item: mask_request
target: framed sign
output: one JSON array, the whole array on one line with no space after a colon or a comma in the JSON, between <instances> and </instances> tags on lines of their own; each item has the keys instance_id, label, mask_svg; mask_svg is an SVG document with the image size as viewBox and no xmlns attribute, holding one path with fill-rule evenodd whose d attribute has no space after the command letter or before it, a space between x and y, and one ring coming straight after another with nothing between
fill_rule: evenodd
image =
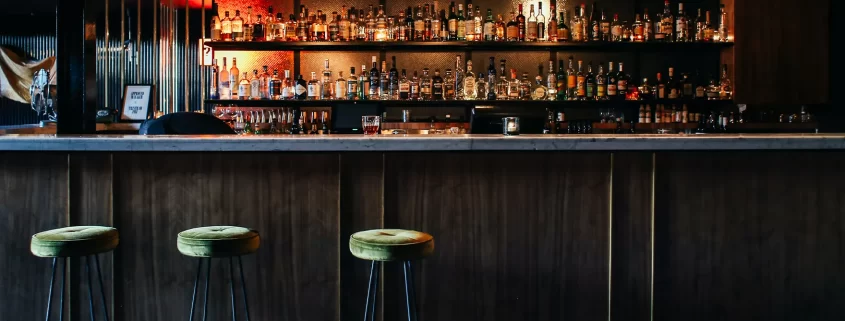
<instances>
[{"instance_id":1,"label":"framed sign","mask_svg":"<svg viewBox=\"0 0 845 321\"><path fill-rule=\"evenodd\" d=\"M119 118L121 122L142 122L151 118L155 107L155 85L133 84L130 85L125 85L121 113Z\"/></svg>"}]
</instances>

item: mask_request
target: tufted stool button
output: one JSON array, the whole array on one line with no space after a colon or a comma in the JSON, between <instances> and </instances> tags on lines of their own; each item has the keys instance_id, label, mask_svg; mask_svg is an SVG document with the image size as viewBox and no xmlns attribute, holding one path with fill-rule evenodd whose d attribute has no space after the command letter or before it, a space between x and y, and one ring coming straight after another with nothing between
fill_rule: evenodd
<instances>
[{"instance_id":1,"label":"tufted stool button","mask_svg":"<svg viewBox=\"0 0 845 321\"><path fill-rule=\"evenodd\" d=\"M349 243L350 253L359 258L372 261L368 285L364 321L375 321L380 266L381 262L394 261L402 261L404 274L407 313L409 321L417 321L417 316L412 265L411 261L422 259L432 254L434 250L434 240L432 236L426 233L411 230L391 229L377 229L354 233L350 237Z\"/></svg>"}]
</instances>

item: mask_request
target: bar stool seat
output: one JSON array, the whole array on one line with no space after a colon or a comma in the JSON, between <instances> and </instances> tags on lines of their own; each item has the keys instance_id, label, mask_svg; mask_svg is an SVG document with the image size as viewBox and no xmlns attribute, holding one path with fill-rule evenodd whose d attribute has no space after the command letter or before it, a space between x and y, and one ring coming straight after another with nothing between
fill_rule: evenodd
<instances>
[{"instance_id":1,"label":"bar stool seat","mask_svg":"<svg viewBox=\"0 0 845 321\"><path fill-rule=\"evenodd\" d=\"M111 227L97 226L73 226L45 231L33 235L31 239L30 249L32 254L39 257L78 257L91 255L110 251L116 248L119 242L119 234L117 229Z\"/></svg>"},{"instance_id":2,"label":"bar stool seat","mask_svg":"<svg viewBox=\"0 0 845 321\"><path fill-rule=\"evenodd\" d=\"M361 259L372 261L409 261L422 259L430 255L434 252L434 240L432 236L426 233L411 230L393 229L374 229L355 233L351 235L349 243L350 250L353 255Z\"/></svg>"},{"instance_id":3,"label":"bar stool seat","mask_svg":"<svg viewBox=\"0 0 845 321\"><path fill-rule=\"evenodd\" d=\"M260 237L258 232L247 228L235 226L208 226L190 229L180 232L177 237L177 247L180 252L186 256L211 258L212 257L226 257L239 256L252 253L258 250L260 243Z\"/></svg>"}]
</instances>

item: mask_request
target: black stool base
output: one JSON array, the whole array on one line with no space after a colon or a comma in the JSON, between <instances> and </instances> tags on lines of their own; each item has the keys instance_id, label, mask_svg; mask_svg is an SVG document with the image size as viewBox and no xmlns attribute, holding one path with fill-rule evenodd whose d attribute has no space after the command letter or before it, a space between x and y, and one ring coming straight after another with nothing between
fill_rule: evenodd
<instances>
[{"instance_id":1,"label":"black stool base","mask_svg":"<svg viewBox=\"0 0 845 321\"><path fill-rule=\"evenodd\" d=\"M379 277L381 262L377 261L372 261L367 294L364 317L364 321L375 321L376 310L377 306L377 300ZM411 261L402 261L403 267L405 287L405 291L407 314L408 321L418 321L418 315L416 306L416 302L414 286L414 279Z\"/></svg>"},{"instance_id":2,"label":"black stool base","mask_svg":"<svg viewBox=\"0 0 845 321\"><path fill-rule=\"evenodd\" d=\"M96 267L97 279L99 283L100 294L104 318L105 321L109 321L109 316L107 307L105 301L105 294L99 262L97 255L85 256L85 268L88 281L89 310L90 320L96 321L94 309L94 299L92 283L95 283L92 274L91 262L92 258ZM62 266L59 305L59 321L63 321L64 315L64 298L67 269L67 258L61 258L63 262ZM45 321L50 321L53 292L56 270L59 258L54 256L52 264L51 271L50 287L48 292L48 296Z\"/></svg>"},{"instance_id":3,"label":"black stool base","mask_svg":"<svg viewBox=\"0 0 845 321\"><path fill-rule=\"evenodd\" d=\"M197 301L197 291L203 263L207 261L203 299L203 307L202 320L206 321L208 315L207 311L208 307L208 292L210 281L211 258L199 258L198 263L197 270L194 283L191 302L191 308L189 316L189 321L193 321L195 308ZM234 258L229 256L229 268L230 280L229 284L232 313L232 320L236 321L238 316L237 312L236 303L234 265ZM249 309L243 269L242 260L240 256L237 257L241 282L241 290L243 298L246 321L250 321Z\"/></svg>"}]
</instances>

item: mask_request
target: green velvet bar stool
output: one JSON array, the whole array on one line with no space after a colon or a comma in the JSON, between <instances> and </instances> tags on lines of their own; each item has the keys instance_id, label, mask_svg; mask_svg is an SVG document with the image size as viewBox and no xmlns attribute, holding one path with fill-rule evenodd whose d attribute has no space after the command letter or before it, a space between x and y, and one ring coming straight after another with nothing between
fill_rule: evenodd
<instances>
[{"instance_id":1,"label":"green velvet bar stool","mask_svg":"<svg viewBox=\"0 0 845 321\"><path fill-rule=\"evenodd\" d=\"M243 298L246 320L249 321L249 312L247 294L245 287L245 280L241 256L256 252L260 245L260 237L257 231L242 227L232 226L210 226L194 228L180 232L177 238L177 248L183 255L199 258L191 302L191 308L188 321L193 321L196 302L196 296L203 262L207 260L203 305L203 320L207 320L208 293L210 277L211 258L229 258L230 290L232 313L232 321L237 320L234 268L233 258L237 257L241 281L241 290Z\"/></svg>"},{"instance_id":2,"label":"green velvet bar stool","mask_svg":"<svg viewBox=\"0 0 845 321\"><path fill-rule=\"evenodd\" d=\"M349 243L350 250L353 255L361 259L372 261L367 294L364 321L374 321L376 312L380 262L402 262L404 274L406 302L408 321L417 321L418 317L416 306L412 261L422 259L432 254L434 250L434 240L431 235L418 231L395 229L379 229L358 232L351 235Z\"/></svg>"},{"instance_id":3,"label":"green velvet bar stool","mask_svg":"<svg viewBox=\"0 0 845 321\"><path fill-rule=\"evenodd\" d=\"M105 302L105 293L97 254L111 251L116 248L119 242L119 234L116 228L99 226L72 226L38 233L32 236L30 247L31 253L39 257L52 258L51 278L46 311L46 321L50 320L53 291L57 263L59 258L78 257L85 257L86 267L86 273L88 281L89 312L91 321L95 320L93 291L91 286L94 281L92 274L91 262L93 258L100 287L100 291L105 321L109 320L108 312ZM63 320L65 283L67 268L67 260L60 260L65 262L62 266L60 297L59 320Z\"/></svg>"}]
</instances>

